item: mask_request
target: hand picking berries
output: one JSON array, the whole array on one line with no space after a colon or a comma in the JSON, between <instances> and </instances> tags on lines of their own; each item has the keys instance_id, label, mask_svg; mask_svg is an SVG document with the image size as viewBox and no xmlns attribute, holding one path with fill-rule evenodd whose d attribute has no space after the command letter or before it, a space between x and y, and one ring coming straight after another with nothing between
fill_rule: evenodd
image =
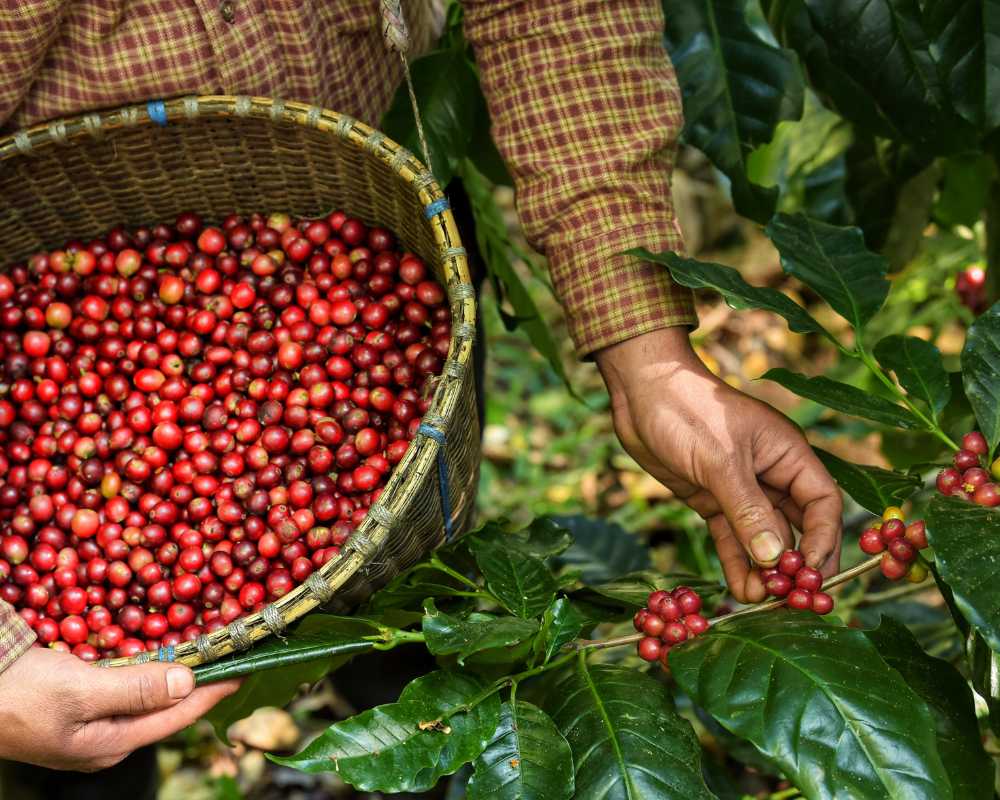
<instances>
[{"instance_id":1,"label":"hand picking berries","mask_svg":"<svg viewBox=\"0 0 1000 800\"><path fill-rule=\"evenodd\" d=\"M0 593L34 629L39 642L89 659L131 655L212 632L286 594L338 553L367 512L415 435L450 346L450 314L444 290L416 255L400 251L391 232L336 212L322 219L294 220L285 214L228 216L219 228L207 226L194 214L130 232L120 227L89 243L75 241L10 267L0 278Z\"/></svg>"}]
</instances>

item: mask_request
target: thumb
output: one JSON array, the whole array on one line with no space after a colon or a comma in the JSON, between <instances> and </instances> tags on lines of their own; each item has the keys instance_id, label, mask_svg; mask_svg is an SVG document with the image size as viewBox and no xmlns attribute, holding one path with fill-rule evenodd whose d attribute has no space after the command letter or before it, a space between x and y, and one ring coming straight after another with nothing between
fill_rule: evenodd
<instances>
[{"instance_id":1,"label":"thumb","mask_svg":"<svg viewBox=\"0 0 1000 800\"><path fill-rule=\"evenodd\" d=\"M711 489L734 534L757 565L765 567L774 566L791 539L787 524L781 524L771 503L758 484L755 476L750 470L740 469L720 478Z\"/></svg>"},{"instance_id":2,"label":"thumb","mask_svg":"<svg viewBox=\"0 0 1000 800\"><path fill-rule=\"evenodd\" d=\"M99 716L135 716L171 707L190 695L195 687L195 677L190 669L179 664L149 663L148 664L118 668L90 668L95 674L93 692L93 704Z\"/></svg>"}]
</instances>

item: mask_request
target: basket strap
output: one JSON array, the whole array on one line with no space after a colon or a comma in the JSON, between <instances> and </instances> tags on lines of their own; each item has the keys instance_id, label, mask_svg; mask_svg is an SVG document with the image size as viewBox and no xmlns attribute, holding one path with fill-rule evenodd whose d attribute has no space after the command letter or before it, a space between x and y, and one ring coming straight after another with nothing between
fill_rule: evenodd
<instances>
[{"instance_id":1,"label":"basket strap","mask_svg":"<svg viewBox=\"0 0 1000 800\"><path fill-rule=\"evenodd\" d=\"M446 442L446 436L443 431L424 421L419 427L417 433L432 439L438 444L437 460L439 487L445 534L445 541L450 541L454 534L451 515L449 476L445 450Z\"/></svg>"},{"instance_id":2,"label":"basket strap","mask_svg":"<svg viewBox=\"0 0 1000 800\"><path fill-rule=\"evenodd\" d=\"M403 14L401 0L380 0L381 13L383 21L383 38L388 49L399 54L403 67L406 82L425 165L430 169L431 165L430 153L414 88L407 54L410 42L408 28Z\"/></svg>"}]
</instances>

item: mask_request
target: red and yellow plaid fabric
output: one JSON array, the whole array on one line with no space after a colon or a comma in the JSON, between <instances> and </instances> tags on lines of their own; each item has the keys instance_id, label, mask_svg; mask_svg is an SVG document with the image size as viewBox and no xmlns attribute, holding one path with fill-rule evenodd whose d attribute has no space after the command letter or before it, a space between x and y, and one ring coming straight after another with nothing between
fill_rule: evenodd
<instances>
[{"instance_id":1,"label":"red and yellow plaid fabric","mask_svg":"<svg viewBox=\"0 0 1000 800\"><path fill-rule=\"evenodd\" d=\"M672 285L664 269L619 254L630 247L680 250L682 245L670 196L670 179L681 122L681 103L676 80L662 44L663 20L659 0L465 0L466 32L475 49L497 141L515 179L520 213L530 242L548 257L553 281L567 313L571 335L581 356L640 334L669 326L697 324L689 291ZM382 44L378 0L33 0L7 0L0 5L0 126L8 130L92 109L192 93L216 93L276 96L326 106L377 126L401 79L400 63ZM442 15L437 0L404 1L415 55L430 47ZM18 617L0 603L0 667L29 637Z\"/></svg>"},{"instance_id":2,"label":"red and yellow plaid fabric","mask_svg":"<svg viewBox=\"0 0 1000 800\"><path fill-rule=\"evenodd\" d=\"M31 646L35 639L35 635L31 629L9 605L0 600L0 672L2 672L27 649Z\"/></svg>"}]
</instances>

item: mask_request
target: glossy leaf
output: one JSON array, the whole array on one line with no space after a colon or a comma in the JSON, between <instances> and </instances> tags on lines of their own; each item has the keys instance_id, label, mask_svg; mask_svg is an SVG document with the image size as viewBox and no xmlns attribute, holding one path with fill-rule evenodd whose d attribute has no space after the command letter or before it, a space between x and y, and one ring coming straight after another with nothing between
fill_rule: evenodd
<instances>
[{"instance_id":1,"label":"glossy leaf","mask_svg":"<svg viewBox=\"0 0 1000 800\"><path fill-rule=\"evenodd\" d=\"M934 720L939 752L950 779L954 796L963 800L993 800L993 765L982 746L972 695L963 676L947 661L929 656L906 627L889 617L883 617L878 627L864 632L888 665L895 669L928 706Z\"/></svg>"},{"instance_id":2,"label":"glossy leaf","mask_svg":"<svg viewBox=\"0 0 1000 800\"><path fill-rule=\"evenodd\" d=\"M572 667L560 671L546 687L542 706L566 737L573 752L577 797L589 800L646 800L653 797L668 800L708 800L712 797L702 778L700 747L691 725L674 711L672 698L664 684L632 668L588 663L585 658L578 658Z\"/></svg>"},{"instance_id":3,"label":"glossy leaf","mask_svg":"<svg viewBox=\"0 0 1000 800\"><path fill-rule=\"evenodd\" d=\"M573 535L557 518L537 517L525 526L517 527L508 520L504 519L488 521L471 534L474 538L498 542L509 549L514 549L523 554L543 559L559 555L573 544Z\"/></svg>"},{"instance_id":4,"label":"glossy leaf","mask_svg":"<svg viewBox=\"0 0 1000 800\"><path fill-rule=\"evenodd\" d=\"M604 582L587 586L581 593L584 597L595 595L615 601L634 610L644 605L650 592L660 589L671 590L681 585L685 585L695 590L704 598L721 590L719 584L688 574L665 574L649 570L629 574Z\"/></svg>"},{"instance_id":5,"label":"glossy leaf","mask_svg":"<svg viewBox=\"0 0 1000 800\"><path fill-rule=\"evenodd\" d=\"M927 27L936 47L936 61L952 105L960 115L985 132L1000 125L1000 2L996 0L924 0L923 5Z\"/></svg>"},{"instance_id":6,"label":"glossy leaf","mask_svg":"<svg viewBox=\"0 0 1000 800\"><path fill-rule=\"evenodd\" d=\"M572 753L569 744L551 719L541 709L527 702L519 700L503 704L499 724L490 743L474 763L475 771L467 786L467 800L569 800L575 796Z\"/></svg>"},{"instance_id":7,"label":"glossy leaf","mask_svg":"<svg viewBox=\"0 0 1000 800\"><path fill-rule=\"evenodd\" d=\"M568 598L559 597L544 612L535 651L541 663L547 663L558 653L563 646L579 636L586 621L584 614L576 608Z\"/></svg>"},{"instance_id":8,"label":"glossy leaf","mask_svg":"<svg viewBox=\"0 0 1000 800\"><path fill-rule=\"evenodd\" d=\"M766 233L780 253L783 268L815 291L838 313L860 330L882 306L889 291L889 283L886 279L887 263L885 259L867 249L860 228L835 226L811 219L802 214L792 215L778 214L767 224Z\"/></svg>"},{"instance_id":9,"label":"glossy leaf","mask_svg":"<svg viewBox=\"0 0 1000 800\"><path fill-rule=\"evenodd\" d=\"M883 339L876 345L874 353L881 366L894 372L898 381L910 397L924 402L932 411L935 419L947 405L951 397L950 379L944 367L941 354L935 345L923 339L911 336L893 335Z\"/></svg>"},{"instance_id":10,"label":"glossy leaf","mask_svg":"<svg viewBox=\"0 0 1000 800\"><path fill-rule=\"evenodd\" d=\"M270 757L274 762L308 772L336 772L340 778L361 791L400 792L421 792L431 789L441 776L450 774L479 755L491 738L499 721L499 702L494 693L468 712L461 709L483 689L478 680L463 674L439 671L418 678L406 687L397 702L375 707L331 726L298 754L286 758Z\"/></svg>"},{"instance_id":11,"label":"glossy leaf","mask_svg":"<svg viewBox=\"0 0 1000 800\"><path fill-rule=\"evenodd\" d=\"M515 268L511 256L514 249L505 219L493 196L493 188L469 160L462 164L461 175L476 221L475 232L477 245L490 278L498 289L498 309L508 329L520 329L572 393L559 348L548 322L541 314L531 294ZM513 316L507 314L499 303L505 299L513 311Z\"/></svg>"},{"instance_id":12,"label":"glossy leaf","mask_svg":"<svg viewBox=\"0 0 1000 800\"><path fill-rule=\"evenodd\" d=\"M530 620L507 616L499 617L489 614L472 612L459 617L438 610L432 601L427 601L422 627L427 649L435 655L457 654L459 664L463 663L466 656L484 650L517 644L528 639L538 631L538 622Z\"/></svg>"},{"instance_id":13,"label":"glossy leaf","mask_svg":"<svg viewBox=\"0 0 1000 800\"><path fill-rule=\"evenodd\" d=\"M942 77L942 66L936 62L940 44L932 40L923 8L927 3L910 0L840 0L834 4L824 0L766 0L765 5L772 25L783 43L799 52L811 82L840 113L865 131L880 136L905 139L930 154L947 154L973 145L976 131L952 107L947 86Z\"/></svg>"},{"instance_id":14,"label":"glossy leaf","mask_svg":"<svg viewBox=\"0 0 1000 800\"><path fill-rule=\"evenodd\" d=\"M468 150L475 121L473 114L477 106L477 98L481 96L478 78L471 62L462 48L450 48L433 52L411 61L411 71L415 92L432 161L432 171L442 187L447 186ZM392 105L383 117L381 128L387 135L408 149L423 161L423 155L408 90L405 85L401 85L394 98Z\"/></svg>"},{"instance_id":15,"label":"glossy leaf","mask_svg":"<svg viewBox=\"0 0 1000 800\"><path fill-rule=\"evenodd\" d=\"M568 567L579 573L581 580L586 583L607 580L622 574L651 567L648 549L636 535L630 533L616 523L600 518L581 515L552 517L552 521L571 534L571 546L558 556L555 563L562 567Z\"/></svg>"},{"instance_id":16,"label":"glossy leaf","mask_svg":"<svg viewBox=\"0 0 1000 800\"><path fill-rule=\"evenodd\" d=\"M935 552L936 567L952 591L955 603L968 622L980 632L994 651L1000 652L1000 583L996 578L1000 557L1000 509L983 507L954 498L948 498L937 495L931 501L926 520L929 541Z\"/></svg>"},{"instance_id":17,"label":"glossy leaf","mask_svg":"<svg viewBox=\"0 0 1000 800\"><path fill-rule=\"evenodd\" d=\"M809 377L781 368L774 368L764 374L761 378L776 382L795 394L841 412L895 427L906 429L922 428L921 422L907 409L875 395L852 386L824 377Z\"/></svg>"},{"instance_id":18,"label":"glossy leaf","mask_svg":"<svg viewBox=\"0 0 1000 800\"><path fill-rule=\"evenodd\" d=\"M737 270L720 264L681 257L675 253L669 252L654 254L643 249L628 250L632 255L667 266L674 281L691 289L712 289L722 294L728 304L735 309L762 309L776 313L785 318L791 330L798 333L819 333L836 344L836 338L822 327L807 311L781 292L772 288L752 286L745 281Z\"/></svg>"},{"instance_id":19,"label":"glossy leaf","mask_svg":"<svg viewBox=\"0 0 1000 800\"><path fill-rule=\"evenodd\" d=\"M532 618L542 613L554 598L557 584L551 572L542 560L506 547L503 541L468 537L468 544L485 579L488 588L507 610L522 618Z\"/></svg>"},{"instance_id":20,"label":"glossy leaf","mask_svg":"<svg viewBox=\"0 0 1000 800\"><path fill-rule=\"evenodd\" d=\"M875 466L857 465L846 461L820 448L813 449L843 491L862 507L880 516L886 507L900 505L922 487L921 476L887 470Z\"/></svg>"},{"instance_id":21,"label":"glossy leaf","mask_svg":"<svg viewBox=\"0 0 1000 800\"><path fill-rule=\"evenodd\" d=\"M995 450L1000 440L1000 303L994 305L978 318L968 331L961 359L964 387L979 424L979 429L988 440L991 450Z\"/></svg>"},{"instance_id":22,"label":"glossy leaf","mask_svg":"<svg viewBox=\"0 0 1000 800\"><path fill-rule=\"evenodd\" d=\"M689 696L732 733L747 739L782 769L786 777L810 800L845 798L860 800L933 797L937 800L950 800L954 797L939 753L931 714L925 703L881 657L861 631L840 626L810 613L783 610L753 615L718 623L706 634L673 649L669 658L674 678Z\"/></svg>"},{"instance_id":23,"label":"glossy leaf","mask_svg":"<svg viewBox=\"0 0 1000 800\"><path fill-rule=\"evenodd\" d=\"M685 122L684 135L688 142L701 150L730 180L734 204L739 212L762 223L772 215L777 199L777 191L752 184L746 175L746 158L753 147L771 140L776 126L781 120L798 118L802 111L803 87L795 55L762 39L747 23L743 0L696 0L684 3L664 1L666 43L682 90Z\"/></svg>"}]
</instances>

